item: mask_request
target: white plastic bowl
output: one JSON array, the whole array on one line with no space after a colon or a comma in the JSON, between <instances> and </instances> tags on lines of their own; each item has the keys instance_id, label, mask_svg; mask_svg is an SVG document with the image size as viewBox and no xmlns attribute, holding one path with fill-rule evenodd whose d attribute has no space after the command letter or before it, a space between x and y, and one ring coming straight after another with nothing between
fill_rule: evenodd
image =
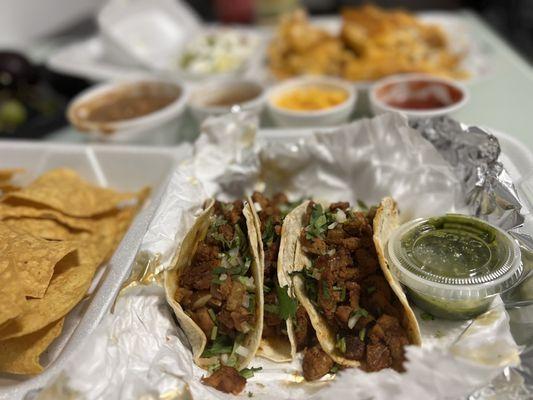
<instances>
[{"instance_id":1,"label":"white plastic bowl","mask_svg":"<svg viewBox=\"0 0 533 400\"><path fill-rule=\"evenodd\" d=\"M451 114L464 106L469 101L469 94L466 88L461 84L451 79L423 74L403 74L388 77L377 81L370 87L369 94L371 111L376 115L386 112L399 112L411 119L435 117ZM426 98L427 95L436 96L446 105L429 108L415 108L399 107L389 103L391 98L398 101L415 99L416 95L418 100ZM416 82L422 82L428 85L421 89L415 89L410 86ZM457 98L453 98L454 94L460 96Z\"/></svg>"},{"instance_id":2,"label":"white plastic bowl","mask_svg":"<svg viewBox=\"0 0 533 400\"><path fill-rule=\"evenodd\" d=\"M188 91L184 85L174 82L153 78L137 78L139 79L121 81L96 85L80 93L69 105L67 111L67 116L70 122L80 131L89 135L96 141L106 142L147 144L158 145L175 144L178 138L178 131L182 121L188 98ZM110 122L96 122L85 119L80 111L83 105L108 93L112 93L134 87L140 85L154 85L154 90L170 90L179 92L178 97L168 105L146 115L134 118Z\"/></svg>"},{"instance_id":3,"label":"white plastic bowl","mask_svg":"<svg viewBox=\"0 0 533 400\"><path fill-rule=\"evenodd\" d=\"M189 107L194 118L200 123L209 116L215 116L225 114L232 111L234 106L238 106L240 110L249 111L258 115L262 112L265 104L265 90L261 84L252 80L234 78L210 82L196 87L191 94L189 102ZM238 98L240 94L244 95L249 94L249 99L242 102L238 102L234 105L222 106L211 104L232 95Z\"/></svg>"},{"instance_id":4,"label":"white plastic bowl","mask_svg":"<svg viewBox=\"0 0 533 400\"><path fill-rule=\"evenodd\" d=\"M267 103L270 115L273 121L277 126L288 127L322 127L339 125L348 122L353 112L355 106L357 95L353 84L347 81L331 77L315 76L304 76L285 81L273 87L268 91L267 98ZM307 86L322 86L338 88L345 91L348 95L346 100L340 104L326 109L308 111L290 110L276 105L276 99L284 93L297 88Z\"/></svg>"}]
</instances>

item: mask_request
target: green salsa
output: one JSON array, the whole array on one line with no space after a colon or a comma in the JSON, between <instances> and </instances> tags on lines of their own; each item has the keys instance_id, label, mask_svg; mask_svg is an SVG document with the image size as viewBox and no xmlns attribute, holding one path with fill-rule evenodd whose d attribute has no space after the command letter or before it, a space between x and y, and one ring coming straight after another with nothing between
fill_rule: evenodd
<instances>
[{"instance_id":1,"label":"green salsa","mask_svg":"<svg viewBox=\"0 0 533 400\"><path fill-rule=\"evenodd\" d=\"M469 319L478 315L487 310L495 296L516 282L521 272L520 253L517 245L507 233L483 221L470 216L455 214L449 214L442 216L416 221L406 224L397 231L389 241L388 257L391 261L391 266L398 278L408 289L411 299L422 309L438 317L450 319Z\"/></svg>"},{"instance_id":2,"label":"green salsa","mask_svg":"<svg viewBox=\"0 0 533 400\"><path fill-rule=\"evenodd\" d=\"M505 247L499 237L498 231L489 225L480 223L476 220L466 219L462 216L451 214L440 217L431 218L408 233L401 239L401 246L406 258L412 260L418 274L426 275L436 282L454 282L460 284L461 280L476 277L482 280L500 268L505 251Z\"/></svg>"}]
</instances>

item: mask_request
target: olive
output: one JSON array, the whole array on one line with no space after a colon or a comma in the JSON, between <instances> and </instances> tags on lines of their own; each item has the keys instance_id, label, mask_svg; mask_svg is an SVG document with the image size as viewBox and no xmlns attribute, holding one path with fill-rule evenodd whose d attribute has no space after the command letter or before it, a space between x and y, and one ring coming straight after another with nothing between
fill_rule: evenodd
<instances>
[{"instance_id":1,"label":"olive","mask_svg":"<svg viewBox=\"0 0 533 400\"><path fill-rule=\"evenodd\" d=\"M9 88L18 86L22 84L31 84L36 82L37 78L37 73L36 69L26 57L19 53L10 51L0 51L0 87Z\"/></svg>"}]
</instances>

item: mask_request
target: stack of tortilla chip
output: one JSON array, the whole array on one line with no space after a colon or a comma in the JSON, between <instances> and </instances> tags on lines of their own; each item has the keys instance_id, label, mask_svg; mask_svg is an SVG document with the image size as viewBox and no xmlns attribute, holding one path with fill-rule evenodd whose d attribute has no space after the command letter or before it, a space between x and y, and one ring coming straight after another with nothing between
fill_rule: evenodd
<instances>
[{"instance_id":1,"label":"stack of tortilla chip","mask_svg":"<svg viewBox=\"0 0 533 400\"><path fill-rule=\"evenodd\" d=\"M111 256L147 195L148 188L136 193L121 193L108 189L94 186L84 181L71 169L58 169L49 171L22 189L10 183L13 177L21 170L0 170L0 232L0 372L19 374L35 374L43 370L39 360L40 356L61 332L65 315L83 299L89 288L97 268Z\"/></svg>"}]
</instances>

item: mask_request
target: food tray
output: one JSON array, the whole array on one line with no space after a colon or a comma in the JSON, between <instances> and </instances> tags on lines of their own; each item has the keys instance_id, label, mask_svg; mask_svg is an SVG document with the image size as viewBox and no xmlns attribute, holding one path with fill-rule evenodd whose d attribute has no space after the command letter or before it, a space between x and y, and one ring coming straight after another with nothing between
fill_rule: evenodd
<instances>
[{"instance_id":1,"label":"food tray","mask_svg":"<svg viewBox=\"0 0 533 400\"><path fill-rule=\"evenodd\" d=\"M0 399L18 399L41 387L64 367L64 363L96 328L112 304L129 272L139 245L154 211L165 188L168 179L178 161L190 155L190 147L186 146L170 149L93 145L89 146L60 144L7 141L0 143L0 168L9 168L18 167L26 169L25 179L31 180L47 170L59 167L68 167L74 169L84 178L102 186L108 186L121 191L138 190L144 186L150 186L152 191L142 210L138 214L109 262L97 272L89 291L91 295L84 298L67 316L62 334L43 354L41 360L47 367L43 373L33 377L23 377L7 374L0 374Z\"/></svg>"}]
</instances>

